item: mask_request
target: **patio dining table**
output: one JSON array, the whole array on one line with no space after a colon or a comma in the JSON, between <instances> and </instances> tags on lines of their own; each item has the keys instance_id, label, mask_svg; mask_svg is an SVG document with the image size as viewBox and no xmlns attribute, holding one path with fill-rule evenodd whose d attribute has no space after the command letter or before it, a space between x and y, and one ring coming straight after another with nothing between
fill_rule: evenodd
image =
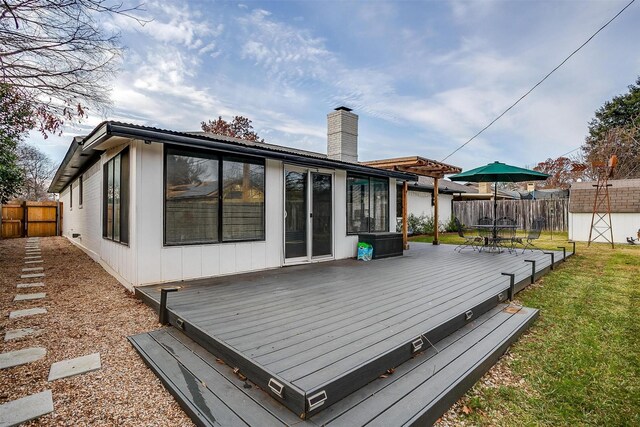
<instances>
[{"instance_id":1,"label":"patio dining table","mask_svg":"<svg viewBox=\"0 0 640 427\"><path fill-rule=\"evenodd\" d=\"M503 240L499 236L499 230L511 230L516 231L519 227L515 224L475 224L470 227L477 230L480 232L491 232L490 236L483 236L483 248L487 248L489 252L501 252L500 240Z\"/></svg>"}]
</instances>

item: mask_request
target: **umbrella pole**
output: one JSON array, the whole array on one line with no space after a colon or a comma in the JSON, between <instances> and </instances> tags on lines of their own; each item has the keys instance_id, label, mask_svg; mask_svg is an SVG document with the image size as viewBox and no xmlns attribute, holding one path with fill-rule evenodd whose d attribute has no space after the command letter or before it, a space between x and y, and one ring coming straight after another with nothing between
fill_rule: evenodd
<instances>
[{"instance_id":1,"label":"umbrella pole","mask_svg":"<svg viewBox=\"0 0 640 427\"><path fill-rule=\"evenodd\" d=\"M497 182L495 182L494 185L494 202L493 223L493 235L494 243L497 237L497 228L496 230L497 224Z\"/></svg>"}]
</instances>

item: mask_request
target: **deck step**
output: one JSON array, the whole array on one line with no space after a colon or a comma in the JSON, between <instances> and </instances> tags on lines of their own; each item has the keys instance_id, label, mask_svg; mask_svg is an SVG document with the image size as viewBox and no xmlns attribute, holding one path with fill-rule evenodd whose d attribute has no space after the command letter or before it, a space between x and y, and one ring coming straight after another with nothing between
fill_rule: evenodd
<instances>
[{"instance_id":1,"label":"deck step","mask_svg":"<svg viewBox=\"0 0 640 427\"><path fill-rule=\"evenodd\" d=\"M527 308L515 309L500 304L445 338L433 346L429 345L413 358L399 366L393 374L373 381L305 421L300 418L258 387L234 374L231 367L224 364L174 327L130 337L131 342L151 369L157 374L168 389L197 425L335 425L419 425L432 424L488 370L538 315L537 310Z\"/></svg>"}]
</instances>

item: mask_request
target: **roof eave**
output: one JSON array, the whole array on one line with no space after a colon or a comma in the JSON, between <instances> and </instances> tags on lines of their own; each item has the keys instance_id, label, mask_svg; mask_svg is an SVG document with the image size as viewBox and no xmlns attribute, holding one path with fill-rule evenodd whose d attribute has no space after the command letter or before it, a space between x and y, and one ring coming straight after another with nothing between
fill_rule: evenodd
<instances>
[{"instance_id":1,"label":"roof eave","mask_svg":"<svg viewBox=\"0 0 640 427\"><path fill-rule=\"evenodd\" d=\"M382 176L409 181L417 181L416 175L409 173L385 170L363 165L290 153L245 145L239 142L220 140L209 136L188 134L145 128L118 123L109 122L106 133L110 136L118 136L185 146L196 148L213 149L223 152L238 153L260 157L287 161L300 164L340 169L372 175ZM230 146L236 148L231 150Z\"/></svg>"}]
</instances>

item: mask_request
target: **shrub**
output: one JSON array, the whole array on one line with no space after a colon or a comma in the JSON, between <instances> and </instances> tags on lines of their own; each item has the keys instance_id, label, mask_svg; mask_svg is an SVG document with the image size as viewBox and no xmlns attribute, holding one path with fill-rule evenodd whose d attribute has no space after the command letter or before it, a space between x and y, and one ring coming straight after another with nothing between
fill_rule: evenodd
<instances>
[{"instance_id":1,"label":"shrub","mask_svg":"<svg viewBox=\"0 0 640 427\"><path fill-rule=\"evenodd\" d=\"M413 214L410 214L407 219L409 231L413 234L433 234L434 230L434 217L425 215L417 216Z\"/></svg>"},{"instance_id":2,"label":"shrub","mask_svg":"<svg viewBox=\"0 0 640 427\"><path fill-rule=\"evenodd\" d=\"M450 232L457 232L457 228L455 222L455 216L452 215L449 220L444 226L445 231Z\"/></svg>"}]
</instances>

